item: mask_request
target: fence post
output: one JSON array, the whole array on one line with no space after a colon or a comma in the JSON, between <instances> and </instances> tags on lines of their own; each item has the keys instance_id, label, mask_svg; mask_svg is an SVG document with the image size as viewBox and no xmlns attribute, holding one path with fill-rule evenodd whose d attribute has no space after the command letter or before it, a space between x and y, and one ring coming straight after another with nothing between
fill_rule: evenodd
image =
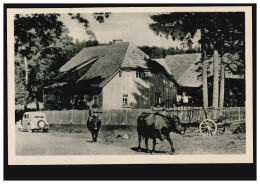
<instances>
[{"instance_id":1,"label":"fence post","mask_svg":"<svg viewBox=\"0 0 260 184\"><path fill-rule=\"evenodd\" d=\"M109 112L109 120L107 124L107 125L111 124L111 112L112 114L111 110L107 111Z\"/></svg>"},{"instance_id":2,"label":"fence post","mask_svg":"<svg viewBox=\"0 0 260 184\"><path fill-rule=\"evenodd\" d=\"M54 125L54 111L52 111L52 122Z\"/></svg>"},{"instance_id":3,"label":"fence post","mask_svg":"<svg viewBox=\"0 0 260 184\"><path fill-rule=\"evenodd\" d=\"M73 118L74 110L75 109L72 109L72 113L71 124L73 123L73 120L74 116Z\"/></svg>"},{"instance_id":4,"label":"fence post","mask_svg":"<svg viewBox=\"0 0 260 184\"><path fill-rule=\"evenodd\" d=\"M83 116L83 123L82 123L83 125L85 121L84 118L84 110L82 110Z\"/></svg>"},{"instance_id":5,"label":"fence post","mask_svg":"<svg viewBox=\"0 0 260 184\"><path fill-rule=\"evenodd\" d=\"M127 119L128 121L127 116L127 110L125 110L126 112L126 123L124 124L128 125Z\"/></svg>"}]
</instances>

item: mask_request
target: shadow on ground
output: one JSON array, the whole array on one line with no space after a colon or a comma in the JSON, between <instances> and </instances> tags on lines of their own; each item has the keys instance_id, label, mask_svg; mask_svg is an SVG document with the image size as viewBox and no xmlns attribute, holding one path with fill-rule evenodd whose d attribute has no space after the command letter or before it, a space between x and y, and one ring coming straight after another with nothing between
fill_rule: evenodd
<instances>
[{"instance_id":1,"label":"shadow on ground","mask_svg":"<svg viewBox=\"0 0 260 184\"><path fill-rule=\"evenodd\" d=\"M152 150L148 149L148 150L144 148L141 148L139 152L148 153L152 153ZM131 148L130 149L136 152L138 152L138 147L133 147ZM156 149L154 153L166 153L168 152L162 151L158 151Z\"/></svg>"}]
</instances>

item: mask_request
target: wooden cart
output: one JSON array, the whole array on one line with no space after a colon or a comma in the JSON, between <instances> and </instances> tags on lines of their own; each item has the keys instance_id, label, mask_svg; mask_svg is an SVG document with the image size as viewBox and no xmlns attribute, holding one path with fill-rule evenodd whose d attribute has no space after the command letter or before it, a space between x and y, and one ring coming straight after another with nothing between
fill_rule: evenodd
<instances>
[{"instance_id":1,"label":"wooden cart","mask_svg":"<svg viewBox=\"0 0 260 184\"><path fill-rule=\"evenodd\" d=\"M157 112L162 111L160 112L161 114L164 110L166 113L166 115L171 116L175 115L179 117L181 121L182 124L185 128L193 126L194 127L198 127L200 132L202 136L214 136L216 133L223 134L227 128L231 126L231 124L244 123L244 119L239 117L238 120L232 120L232 118L228 118L227 115L223 109L219 109L209 108L206 109L202 108L185 108L183 109L156 109ZM238 115L236 116L240 116L240 110Z\"/></svg>"}]
</instances>

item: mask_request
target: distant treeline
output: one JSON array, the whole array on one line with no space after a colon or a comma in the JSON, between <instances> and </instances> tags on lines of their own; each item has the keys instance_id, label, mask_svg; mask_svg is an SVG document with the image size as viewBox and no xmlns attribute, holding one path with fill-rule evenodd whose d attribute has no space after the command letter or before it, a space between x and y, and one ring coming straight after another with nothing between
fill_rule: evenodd
<instances>
[{"instance_id":1,"label":"distant treeline","mask_svg":"<svg viewBox=\"0 0 260 184\"><path fill-rule=\"evenodd\" d=\"M201 52L201 48L196 46L192 48L188 49L185 49L177 47L169 47L168 49L162 48L155 46L141 46L137 47L139 48L145 53L152 58L157 59L161 58L165 58L167 55L184 54L195 53L199 53Z\"/></svg>"}]
</instances>

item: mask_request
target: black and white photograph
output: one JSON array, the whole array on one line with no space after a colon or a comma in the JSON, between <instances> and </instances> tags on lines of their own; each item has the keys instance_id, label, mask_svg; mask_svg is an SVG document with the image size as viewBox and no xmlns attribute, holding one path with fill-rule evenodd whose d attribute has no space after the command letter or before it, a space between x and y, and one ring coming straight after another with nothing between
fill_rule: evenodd
<instances>
[{"instance_id":1,"label":"black and white photograph","mask_svg":"<svg viewBox=\"0 0 260 184\"><path fill-rule=\"evenodd\" d=\"M7 21L8 121L8 164L13 165L80 164L96 164L203 163L253 163L253 69L252 6L205 7L172 7L126 7L59 8L45 9L35 8L27 9L11 8L7 9Z\"/></svg>"}]
</instances>

